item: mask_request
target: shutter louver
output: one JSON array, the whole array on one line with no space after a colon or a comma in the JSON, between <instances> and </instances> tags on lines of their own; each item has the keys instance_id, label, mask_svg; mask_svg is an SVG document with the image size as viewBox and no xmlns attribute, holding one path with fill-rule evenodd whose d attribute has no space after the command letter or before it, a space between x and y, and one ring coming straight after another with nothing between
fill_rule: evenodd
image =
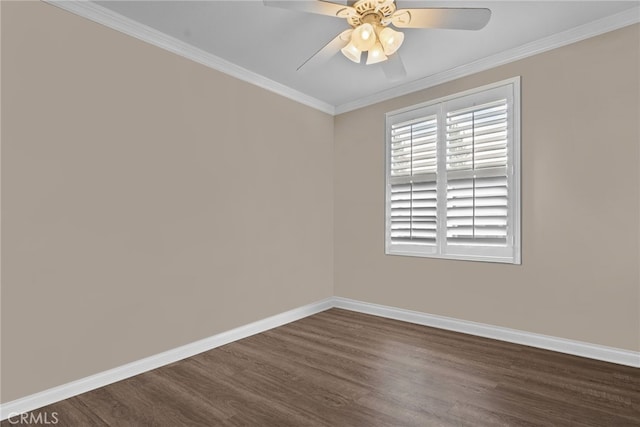
<instances>
[{"instance_id":1,"label":"shutter louver","mask_svg":"<svg viewBox=\"0 0 640 427\"><path fill-rule=\"evenodd\" d=\"M447 171L468 170L474 170L493 167L507 166L507 100L501 100L495 102L447 113Z\"/></svg>"},{"instance_id":2,"label":"shutter louver","mask_svg":"<svg viewBox=\"0 0 640 427\"><path fill-rule=\"evenodd\" d=\"M500 177L467 178L450 180L447 185L447 243L452 244L505 246L507 242L508 208L507 179L505 175Z\"/></svg>"},{"instance_id":3,"label":"shutter louver","mask_svg":"<svg viewBox=\"0 0 640 427\"><path fill-rule=\"evenodd\" d=\"M437 121L435 116L431 116L397 124L392 126L391 131L391 177L408 176L413 176L424 173L435 173L437 166L436 150L437 138Z\"/></svg>"},{"instance_id":4,"label":"shutter louver","mask_svg":"<svg viewBox=\"0 0 640 427\"><path fill-rule=\"evenodd\" d=\"M391 225L390 235L392 243L435 244L436 240L436 181L391 185L391 213L390 217Z\"/></svg>"}]
</instances>

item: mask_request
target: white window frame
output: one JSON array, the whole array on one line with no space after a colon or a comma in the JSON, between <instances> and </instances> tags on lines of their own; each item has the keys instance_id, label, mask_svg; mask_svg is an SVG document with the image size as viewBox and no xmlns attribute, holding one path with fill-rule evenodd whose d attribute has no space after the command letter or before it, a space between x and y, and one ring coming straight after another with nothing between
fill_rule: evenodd
<instances>
[{"instance_id":1,"label":"white window frame","mask_svg":"<svg viewBox=\"0 0 640 427\"><path fill-rule=\"evenodd\" d=\"M385 254L390 255L412 256L435 258L521 264L521 184L520 101L520 76L386 113L385 120ZM446 191L447 184L446 157L446 126L444 126L445 106L448 106L447 110L480 104L494 99L497 91L507 97L508 111L507 163L508 213L507 247L467 245L446 245ZM391 243L391 178L390 165L391 129L392 125L433 114L438 114L438 145L437 156L438 162L437 177L438 204L437 211L438 223L436 245L428 245ZM463 99L473 95L472 103ZM477 171L479 177L483 172Z\"/></svg>"}]
</instances>

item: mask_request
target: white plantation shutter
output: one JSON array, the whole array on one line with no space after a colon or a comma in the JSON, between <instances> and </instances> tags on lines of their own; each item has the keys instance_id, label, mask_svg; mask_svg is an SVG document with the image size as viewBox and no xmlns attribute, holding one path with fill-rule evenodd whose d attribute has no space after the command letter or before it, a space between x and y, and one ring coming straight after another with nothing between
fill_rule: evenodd
<instances>
[{"instance_id":1,"label":"white plantation shutter","mask_svg":"<svg viewBox=\"0 0 640 427\"><path fill-rule=\"evenodd\" d=\"M506 98L488 103L446 113L446 137L447 199L447 243L453 245L480 245L507 246L508 242L507 230L508 226L508 181L507 176L508 154L508 106ZM480 170L483 176L477 176Z\"/></svg>"},{"instance_id":2,"label":"white plantation shutter","mask_svg":"<svg viewBox=\"0 0 640 427\"><path fill-rule=\"evenodd\" d=\"M437 120L435 115L416 119L411 121L392 125L391 130L391 175L395 177L404 176L413 176L425 173L435 173L437 166L436 150L437 134Z\"/></svg>"},{"instance_id":3,"label":"white plantation shutter","mask_svg":"<svg viewBox=\"0 0 640 427\"><path fill-rule=\"evenodd\" d=\"M389 220L389 240L396 245L405 244L411 246L418 245L435 247L437 235L437 192L436 183L437 161L437 115L428 114L393 124L390 131L390 159Z\"/></svg>"},{"instance_id":4,"label":"white plantation shutter","mask_svg":"<svg viewBox=\"0 0 640 427\"><path fill-rule=\"evenodd\" d=\"M447 113L446 118L447 131L446 135L447 159L447 171L465 170L469 171L492 167L507 167L507 133L508 129L507 120L508 115L506 98L494 102Z\"/></svg>"},{"instance_id":5,"label":"white plantation shutter","mask_svg":"<svg viewBox=\"0 0 640 427\"><path fill-rule=\"evenodd\" d=\"M387 193L386 250L388 254L410 255L516 263L520 263L519 222L519 78L509 81L387 114Z\"/></svg>"},{"instance_id":6,"label":"white plantation shutter","mask_svg":"<svg viewBox=\"0 0 640 427\"><path fill-rule=\"evenodd\" d=\"M508 200L507 179L504 175L500 177L494 177L459 179L450 180L447 184L447 244L507 246Z\"/></svg>"},{"instance_id":7,"label":"white plantation shutter","mask_svg":"<svg viewBox=\"0 0 640 427\"><path fill-rule=\"evenodd\" d=\"M393 243L404 243L427 244L436 245L436 180L428 182L397 184L391 186L391 223L390 238Z\"/></svg>"}]
</instances>

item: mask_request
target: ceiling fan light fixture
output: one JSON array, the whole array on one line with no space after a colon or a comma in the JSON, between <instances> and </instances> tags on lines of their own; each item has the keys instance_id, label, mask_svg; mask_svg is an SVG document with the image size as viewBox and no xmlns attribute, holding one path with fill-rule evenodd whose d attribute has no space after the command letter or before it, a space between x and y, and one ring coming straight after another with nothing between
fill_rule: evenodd
<instances>
[{"instance_id":1,"label":"ceiling fan light fixture","mask_svg":"<svg viewBox=\"0 0 640 427\"><path fill-rule=\"evenodd\" d=\"M361 51L367 51L373 47L376 42L376 37L374 28L370 23L365 23L355 28L352 34L351 41L352 44Z\"/></svg>"},{"instance_id":2,"label":"ceiling fan light fixture","mask_svg":"<svg viewBox=\"0 0 640 427\"><path fill-rule=\"evenodd\" d=\"M366 64L369 65L378 63L384 61L388 59L380 42L376 42L372 48L368 52Z\"/></svg>"},{"instance_id":3,"label":"ceiling fan light fixture","mask_svg":"<svg viewBox=\"0 0 640 427\"><path fill-rule=\"evenodd\" d=\"M361 57L361 50L360 50L351 42L341 49L341 51L345 57L352 61L356 63L360 63Z\"/></svg>"},{"instance_id":4,"label":"ceiling fan light fixture","mask_svg":"<svg viewBox=\"0 0 640 427\"><path fill-rule=\"evenodd\" d=\"M373 64L388 60L381 67L391 81L406 78L407 73L397 52L403 43L406 34L388 27L391 24L394 28L480 30L486 26L491 17L491 10L487 8L453 7L421 7L398 10L395 0L352 0L339 4L333 0L303 1L287 1L263 0L265 5L335 17L345 19L350 28L337 36L303 63L298 70L307 64L327 60L340 50L349 60L360 64L363 52L367 52L366 64Z\"/></svg>"},{"instance_id":5,"label":"ceiling fan light fixture","mask_svg":"<svg viewBox=\"0 0 640 427\"><path fill-rule=\"evenodd\" d=\"M378 37L381 43L383 48L386 55L391 55L397 51L403 43L404 39L404 33L396 31L388 27L384 27L379 33Z\"/></svg>"}]
</instances>

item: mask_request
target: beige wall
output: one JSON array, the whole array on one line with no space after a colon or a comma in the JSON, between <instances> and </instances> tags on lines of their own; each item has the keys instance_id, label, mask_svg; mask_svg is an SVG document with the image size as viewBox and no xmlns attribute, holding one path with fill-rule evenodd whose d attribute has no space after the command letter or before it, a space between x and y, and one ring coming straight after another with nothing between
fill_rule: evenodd
<instances>
[{"instance_id":1,"label":"beige wall","mask_svg":"<svg viewBox=\"0 0 640 427\"><path fill-rule=\"evenodd\" d=\"M217 72L44 3L2 3L2 398L5 402L120 365L330 296L332 292L332 207L333 117Z\"/></svg>"},{"instance_id":2,"label":"beige wall","mask_svg":"<svg viewBox=\"0 0 640 427\"><path fill-rule=\"evenodd\" d=\"M639 65L640 37L638 24L471 76L339 116L335 119L334 210L334 283L336 295L371 302L631 350L640 350L639 211L640 178L639 129ZM430 259L384 255L384 113L518 75L522 77L522 266Z\"/></svg>"}]
</instances>

